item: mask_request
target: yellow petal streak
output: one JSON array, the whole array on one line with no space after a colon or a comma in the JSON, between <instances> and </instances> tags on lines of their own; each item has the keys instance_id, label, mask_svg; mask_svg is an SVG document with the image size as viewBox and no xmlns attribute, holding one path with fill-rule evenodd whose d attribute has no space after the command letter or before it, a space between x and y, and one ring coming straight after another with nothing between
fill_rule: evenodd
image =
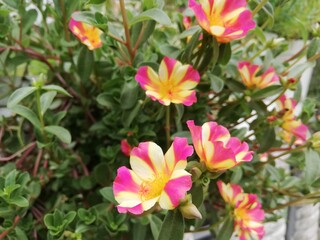
<instances>
[{"instance_id":1,"label":"yellow petal streak","mask_svg":"<svg viewBox=\"0 0 320 240\"><path fill-rule=\"evenodd\" d=\"M169 177L163 174L164 175L159 175L154 177L154 180L147 181L143 181L140 186L140 191L139 193L142 201L146 201L160 196L165 186L169 179Z\"/></svg>"}]
</instances>

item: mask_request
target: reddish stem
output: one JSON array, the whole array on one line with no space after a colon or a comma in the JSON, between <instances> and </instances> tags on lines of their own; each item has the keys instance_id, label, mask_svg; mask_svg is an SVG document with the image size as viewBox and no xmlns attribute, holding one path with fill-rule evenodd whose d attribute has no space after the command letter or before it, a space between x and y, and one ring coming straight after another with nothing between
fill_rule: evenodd
<instances>
[{"instance_id":1,"label":"reddish stem","mask_svg":"<svg viewBox=\"0 0 320 240\"><path fill-rule=\"evenodd\" d=\"M4 239L10 232L11 231L15 228L21 219L21 218L20 216L16 216L13 223L13 226L8 229L7 229L0 234L0 240Z\"/></svg>"},{"instance_id":2,"label":"reddish stem","mask_svg":"<svg viewBox=\"0 0 320 240\"><path fill-rule=\"evenodd\" d=\"M43 153L43 149L40 149L37 156L33 172L33 176L36 176L39 168L40 163Z\"/></svg>"}]
</instances>

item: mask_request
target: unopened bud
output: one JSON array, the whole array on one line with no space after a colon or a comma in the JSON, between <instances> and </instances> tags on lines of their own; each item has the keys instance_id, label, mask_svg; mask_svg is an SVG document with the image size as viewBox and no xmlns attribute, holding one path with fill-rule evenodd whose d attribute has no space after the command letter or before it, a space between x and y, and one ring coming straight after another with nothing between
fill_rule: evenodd
<instances>
[{"instance_id":1,"label":"unopened bud","mask_svg":"<svg viewBox=\"0 0 320 240\"><path fill-rule=\"evenodd\" d=\"M39 78L38 79L34 79L32 83L33 86L39 88L41 88L45 83L44 74L40 74Z\"/></svg>"},{"instance_id":2,"label":"unopened bud","mask_svg":"<svg viewBox=\"0 0 320 240\"><path fill-rule=\"evenodd\" d=\"M312 147L317 150L320 150L320 132L317 132L313 134L310 140L312 144Z\"/></svg>"},{"instance_id":3,"label":"unopened bud","mask_svg":"<svg viewBox=\"0 0 320 240\"><path fill-rule=\"evenodd\" d=\"M296 90L297 84L298 83L297 79L293 78L289 78L286 83L286 84L288 88L288 89L292 90Z\"/></svg>"},{"instance_id":4,"label":"unopened bud","mask_svg":"<svg viewBox=\"0 0 320 240\"><path fill-rule=\"evenodd\" d=\"M180 205L179 209L182 214L184 218L189 219L202 219L202 215L201 214L197 208L191 201L191 195L188 194L186 197L184 202Z\"/></svg>"},{"instance_id":5,"label":"unopened bud","mask_svg":"<svg viewBox=\"0 0 320 240\"><path fill-rule=\"evenodd\" d=\"M193 167L191 170L192 177L192 181L194 182L199 179L202 174L202 171L197 167Z\"/></svg>"}]
</instances>

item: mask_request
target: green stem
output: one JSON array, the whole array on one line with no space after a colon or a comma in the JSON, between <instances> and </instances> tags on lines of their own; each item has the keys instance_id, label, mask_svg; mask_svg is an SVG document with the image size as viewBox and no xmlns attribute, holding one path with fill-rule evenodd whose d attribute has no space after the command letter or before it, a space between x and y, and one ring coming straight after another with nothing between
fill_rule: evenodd
<instances>
[{"instance_id":1,"label":"green stem","mask_svg":"<svg viewBox=\"0 0 320 240\"><path fill-rule=\"evenodd\" d=\"M43 115L41 111L41 105L40 100L41 88L38 88L36 92L36 101L38 114L41 126L41 131L43 135L44 129L44 125L45 127L44 122Z\"/></svg>"},{"instance_id":2,"label":"green stem","mask_svg":"<svg viewBox=\"0 0 320 240\"><path fill-rule=\"evenodd\" d=\"M166 124L165 128L166 134L166 138L167 148L169 148L171 140L170 131L170 106L171 105L167 106L166 111Z\"/></svg>"},{"instance_id":3,"label":"green stem","mask_svg":"<svg viewBox=\"0 0 320 240\"><path fill-rule=\"evenodd\" d=\"M253 16L258 13L261 9L268 1L269 0L262 0L252 12L252 16Z\"/></svg>"},{"instance_id":4,"label":"green stem","mask_svg":"<svg viewBox=\"0 0 320 240\"><path fill-rule=\"evenodd\" d=\"M264 51L266 50L266 46L265 46L262 48L257 52L256 53L255 55L251 57L248 61L251 62L257 57Z\"/></svg>"}]
</instances>

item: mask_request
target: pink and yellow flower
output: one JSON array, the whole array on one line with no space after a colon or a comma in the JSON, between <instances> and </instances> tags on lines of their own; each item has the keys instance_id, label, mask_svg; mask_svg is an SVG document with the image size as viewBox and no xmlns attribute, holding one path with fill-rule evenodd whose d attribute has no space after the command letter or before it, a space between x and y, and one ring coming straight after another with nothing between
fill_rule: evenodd
<instances>
[{"instance_id":1,"label":"pink and yellow flower","mask_svg":"<svg viewBox=\"0 0 320 240\"><path fill-rule=\"evenodd\" d=\"M237 39L243 38L247 33L251 29L255 28L255 23L252 19L252 15L250 11L246 8L247 4L246 0L200 0L198 4L195 0L189 0L189 6L194 12L200 26L210 34L216 37L218 42L226 43L231 41Z\"/></svg>"},{"instance_id":2,"label":"pink and yellow flower","mask_svg":"<svg viewBox=\"0 0 320 240\"><path fill-rule=\"evenodd\" d=\"M240 185L230 183L226 184L220 180L220 181L217 182L217 185L220 193L225 202L233 206L235 206L238 201L242 199L242 196L243 190Z\"/></svg>"},{"instance_id":3,"label":"pink and yellow flower","mask_svg":"<svg viewBox=\"0 0 320 240\"><path fill-rule=\"evenodd\" d=\"M219 191L221 195L225 202L231 206L231 211L233 211L234 223L234 227L235 231L238 235L240 240L262 239L264 232L264 228L263 224L264 218L264 212L261 208L261 204L258 199L257 195L244 193L242 187L236 184L226 184L219 180L217 183Z\"/></svg>"},{"instance_id":4,"label":"pink and yellow flower","mask_svg":"<svg viewBox=\"0 0 320 240\"><path fill-rule=\"evenodd\" d=\"M205 123L201 126L196 126L193 120L188 120L187 124L190 131L195 150L201 161L205 164L207 169L212 172L223 171L231 168L243 162L251 161L253 152L249 150L249 145L245 142L241 143L239 139L235 137L231 137L229 131L223 126L219 125L215 122L209 122Z\"/></svg>"},{"instance_id":5,"label":"pink and yellow flower","mask_svg":"<svg viewBox=\"0 0 320 240\"><path fill-rule=\"evenodd\" d=\"M182 65L182 63L174 59L168 57L164 57L160 64L158 75L150 66L144 66L139 68L135 77L136 80L145 91L146 89L146 95L150 97L153 101L158 101L162 104L167 106L171 103L179 104L181 103L187 106L191 105L197 101L196 94L195 90L191 90L196 87L199 82L200 78L198 71L194 69L191 65Z\"/></svg>"},{"instance_id":6,"label":"pink and yellow flower","mask_svg":"<svg viewBox=\"0 0 320 240\"><path fill-rule=\"evenodd\" d=\"M258 200L257 195L253 194L243 194L243 199L237 202L234 210L235 222L235 231L238 235L240 240L262 239L262 238L265 233L263 224L264 218L264 212L261 208L261 204Z\"/></svg>"},{"instance_id":7,"label":"pink and yellow flower","mask_svg":"<svg viewBox=\"0 0 320 240\"><path fill-rule=\"evenodd\" d=\"M163 155L162 149L153 142L145 142L141 143L131 151L130 163L132 170L124 166L119 168L113 185L113 189L115 198L119 204L117 208L120 214L128 212L138 215L152 208L157 202L162 209L175 209L185 197L187 192L192 186L191 174L184 170L187 164L186 158L193 154L193 147L188 145L186 138L175 138L169 150Z\"/></svg>"},{"instance_id":8,"label":"pink and yellow flower","mask_svg":"<svg viewBox=\"0 0 320 240\"><path fill-rule=\"evenodd\" d=\"M132 149L131 145L128 143L127 139L122 139L121 142L121 150L124 155L128 157L129 157Z\"/></svg>"},{"instance_id":9,"label":"pink and yellow flower","mask_svg":"<svg viewBox=\"0 0 320 240\"><path fill-rule=\"evenodd\" d=\"M71 17L69 24L69 28L72 32L81 42L87 46L89 50L93 50L102 46L102 42L100 38L101 34L103 33L100 29L96 27L83 22L76 21L75 19Z\"/></svg>"},{"instance_id":10,"label":"pink and yellow flower","mask_svg":"<svg viewBox=\"0 0 320 240\"><path fill-rule=\"evenodd\" d=\"M246 61L243 61L238 63L238 70L240 73L243 82L246 87L253 89L262 89L267 87L279 81L279 78L275 71L273 67L269 67L264 73L258 76L256 75L261 71L261 67L259 66Z\"/></svg>"},{"instance_id":11,"label":"pink and yellow flower","mask_svg":"<svg viewBox=\"0 0 320 240\"><path fill-rule=\"evenodd\" d=\"M307 136L308 128L307 126L303 124L301 120L297 120L294 114L294 110L296 106L296 102L293 98L288 98L284 95L283 95L278 99L278 104L280 108L280 118L282 122L280 126L284 131L281 135L286 141L290 142L293 135L294 136L302 141L306 141Z\"/></svg>"}]
</instances>

